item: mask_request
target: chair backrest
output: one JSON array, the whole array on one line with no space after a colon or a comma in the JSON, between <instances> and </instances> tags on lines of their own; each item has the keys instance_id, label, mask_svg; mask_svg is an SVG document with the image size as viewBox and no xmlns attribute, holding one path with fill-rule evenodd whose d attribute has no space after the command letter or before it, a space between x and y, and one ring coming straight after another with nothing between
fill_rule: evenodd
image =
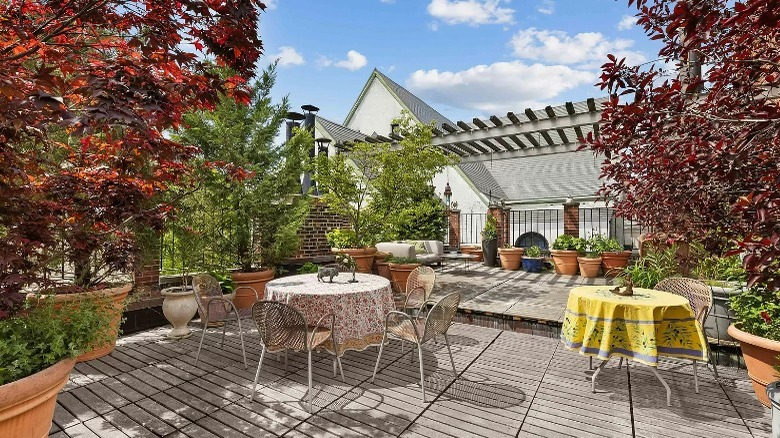
<instances>
[{"instance_id":1,"label":"chair backrest","mask_svg":"<svg viewBox=\"0 0 780 438\"><path fill-rule=\"evenodd\" d=\"M199 313L202 319L205 319L210 309L214 318L209 317L209 321L214 321L220 317L224 317L223 313L226 313L228 309L223 306L209 306L208 302L212 298L222 298L223 296L221 287L218 281L212 276L208 274L198 274L192 277L193 288ZM216 315L219 311L220 315Z\"/></svg>"},{"instance_id":2,"label":"chair backrest","mask_svg":"<svg viewBox=\"0 0 780 438\"><path fill-rule=\"evenodd\" d=\"M422 343L436 336L446 333L451 325L459 304L461 297L460 293L455 292L445 296L438 301L430 310L426 318L425 330L422 336Z\"/></svg>"},{"instance_id":3,"label":"chair backrest","mask_svg":"<svg viewBox=\"0 0 780 438\"><path fill-rule=\"evenodd\" d=\"M301 313L292 306L276 301L259 301L252 306L252 316L257 327L262 344L271 352L287 349L302 351L307 350L307 325Z\"/></svg>"},{"instance_id":4,"label":"chair backrest","mask_svg":"<svg viewBox=\"0 0 780 438\"><path fill-rule=\"evenodd\" d=\"M697 320L703 325L708 313L712 306L713 300L711 288L702 282L697 280L681 277L673 277L662 280L656 285L654 289L671 293L685 297L688 300L691 307Z\"/></svg>"},{"instance_id":5,"label":"chair backrest","mask_svg":"<svg viewBox=\"0 0 780 438\"><path fill-rule=\"evenodd\" d=\"M417 291L419 291L415 295L415 301L419 300L419 303L409 303L409 307L417 307L429 298L433 289L435 281L435 272L431 267L422 265L414 269L410 274L407 281L406 290L406 295L409 296Z\"/></svg>"}]
</instances>

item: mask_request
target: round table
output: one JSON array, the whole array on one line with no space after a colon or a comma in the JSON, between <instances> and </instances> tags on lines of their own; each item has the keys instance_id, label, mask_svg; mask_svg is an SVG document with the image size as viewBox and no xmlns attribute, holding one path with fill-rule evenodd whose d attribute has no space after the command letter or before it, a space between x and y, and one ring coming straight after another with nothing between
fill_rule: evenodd
<instances>
[{"instance_id":1,"label":"round table","mask_svg":"<svg viewBox=\"0 0 780 438\"><path fill-rule=\"evenodd\" d=\"M696 360L707 360L706 342L702 329L696 320L687 298L666 292L634 287L634 296L622 296L612 293L609 286L585 286L575 288L570 291L561 332L561 340L566 348L577 351L582 355L595 356L603 361L591 378L594 392L596 377L613 355L629 359L648 366L667 390L667 404L670 405L670 390L667 384L656 370L659 355Z\"/></svg>"},{"instance_id":2,"label":"round table","mask_svg":"<svg viewBox=\"0 0 780 438\"><path fill-rule=\"evenodd\" d=\"M296 308L302 313L308 324L314 324L324 315L332 312L335 317L335 340L339 355L348 350L363 350L370 346L377 346L381 344L386 314L395 309L389 280L379 276L360 273L356 274L357 283L348 283L352 277L351 273L341 273L330 282L318 282L317 274L307 274L284 277L270 281L266 286L266 299L284 302ZM334 348L329 341L323 346L333 354Z\"/></svg>"}]
</instances>

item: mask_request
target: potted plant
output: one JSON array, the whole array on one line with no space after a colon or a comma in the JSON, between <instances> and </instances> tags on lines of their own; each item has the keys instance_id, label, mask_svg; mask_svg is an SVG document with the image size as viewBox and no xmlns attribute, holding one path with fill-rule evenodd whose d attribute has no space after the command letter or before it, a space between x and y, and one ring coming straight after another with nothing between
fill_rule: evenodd
<instances>
[{"instance_id":1,"label":"potted plant","mask_svg":"<svg viewBox=\"0 0 780 438\"><path fill-rule=\"evenodd\" d=\"M626 267L618 274L618 278L623 279L630 277L634 287L650 289L654 288L658 282L666 278L680 275L677 255L677 249L674 245L662 250L647 253L632 265Z\"/></svg>"},{"instance_id":2,"label":"potted plant","mask_svg":"<svg viewBox=\"0 0 780 438\"><path fill-rule=\"evenodd\" d=\"M585 250L582 256L577 257L578 265L581 276L585 278L594 278L598 276L602 261L602 259L598 250L598 246L601 241L601 236L595 235L585 242Z\"/></svg>"},{"instance_id":3,"label":"potted plant","mask_svg":"<svg viewBox=\"0 0 780 438\"><path fill-rule=\"evenodd\" d=\"M534 245L526 249L522 257L522 265L524 270L528 272L532 272L536 273L541 271L543 266L544 259L542 256L542 252L539 246Z\"/></svg>"},{"instance_id":4,"label":"potted plant","mask_svg":"<svg viewBox=\"0 0 780 438\"><path fill-rule=\"evenodd\" d=\"M376 252L375 248L368 246L367 242L364 238L362 245L356 234L350 229L335 229L325 234L327 241L330 246L332 251L337 254L349 255L356 261L358 272L371 273L373 265L374 255Z\"/></svg>"},{"instance_id":5,"label":"potted plant","mask_svg":"<svg viewBox=\"0 0 780 438\"><path fill-rule=\"evenodd\" d=\"M196 207L212 216L211 222L202 229L210 257L207 261L220 269L236 268L232 273L236 288L235 304L238 309L251 307L255 300L255 290L261 297L266 283L274 277L276 266L284 261L298 249L299 243L297 232L308 210L308 198L300 195L300 177L307 163L308 153L313 147L313 140L309 132L296 129L292 138L283 145L275 145L274 141L288 112L287 100L273 105L270 94L276 80L276 64L271 64L251 86L248 102L239 102L223 96L213 110L185 113L183 128L177 132L176 139L200 148L203 154L196 162L202 202ZM226 70L217 70L224 77L231 73ZM192 208L191 214L199 212Z\"/></svg>"},{"instance_id":6,"label":"potted plant","mask_svg":"<svg viewBox=\"0 0 780 438\"><path fill-rule=\"evenodd\" d=\"M44 437L48 435L59 391L67 382L76 358L95 345L109 341L108 333L100 329L111 323L113 310L111 301L105 297L89 300L75 300L64 303L55 303L51 296L42 299L37 306L23 312L6 313L0 321L0 361L3 365L0 369L0 437L19 437L23 436Z\"/></svg>"},{"instance_id":7,"label":"potted plant","mask_svg":"<svg viewBox=\"0 0 780 438\"><path fill-rule=\"evenodd\" d=\"M494 215L488 214L486 217L486 221L482 233L482 240L483 262L485 265L491 267L496 266L497 253L498 247L498 241L497 220Z\"/></svg>"},{"instance_id":8,"label":"potted plant","mask_svg":"<svg viewBox=\"0 0 780 438\"><path fill-rule=\"evenodd\" d=\"M374 268L372 271L376 274L388 279L391 280L390 272L389 267L389 263L387 260L391 254L379 251L374 254Z\"/></svg>"},{"instance_id":9,"label":"potted plant","mask_svg":"<svg viewBox=\"0 0 780 438\"><path fill-rule=\"evenodd\" d=\"M416 258L400 257L391 256L387 258L391 278L391 282L393 290L396 294L405 294L408 278L412 271L421 265Z\"/></svg>"},{"instance_id":10,"label":"potted plant","mask_svg":"<svg viewBox=\"0 0 780 438\"><path fill-rule=\"evenodd\" d=\"M520 269L522 257L524 253L524 249L519 247L513 247L508 241L503 247L498 249L498 253L501 261L502 268L508 270L516 270Z\"/></svg>"},{"instance_id":11,"label":"potted plant","mask_svg":"<svg viewBox=\"0 0 780 438\"><path fill-rule=\"evenodd\" d=\"M614 238L607 238L599 234L592 236L594 250L601 255L603 272L605 276L614 277L623 269L627 266L632 253L629 251L624 250L623 246Z\"/></svg>"},{"instance_id":12,"label":"potted plant","mask_svg":"<svg viewBox=\"0 0 780 438\"><path fill-rule=\"evenodd\" d=\"M736 323L729 326L727 333L739 342L748 372L751 379L756 396L763 405L770 407L766 389L767 384L777 379L773 366L780 365L777 358L780 353L780 292L766 289L762 287L753 287L740 294L732 296L730 304L736 318Z\"/></svg>"},{"instance_id":13,"label":"potted plant","mask_svg":"<svg viewBox=\"0 0 780 438\"><path fill-rule=\"evenodd\" d=\"M481 247L474 245L462 245L460 249L462 253L471 254L477 256L473 261L479 262L483 261L483 251Z\"/></svg>"},{"instance_id":14,"label":"potted plant","mask_svg":"<svg viewBox=\"0 0 780 438\"><path fill-rule=\"evenodd\" d=\"M578 265L577 257L585 251L585 241L584 239L564 234L557 237L553 244L551 252L556 273L563 275L574 275L577 273Z\"/></svg>"}]
</instances>

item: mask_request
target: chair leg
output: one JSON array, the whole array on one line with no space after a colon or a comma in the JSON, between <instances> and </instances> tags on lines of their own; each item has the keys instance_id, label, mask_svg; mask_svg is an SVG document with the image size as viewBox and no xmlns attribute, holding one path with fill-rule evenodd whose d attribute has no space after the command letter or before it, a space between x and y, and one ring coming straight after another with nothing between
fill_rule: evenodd
<instances>
[{"instance_id":1,"label":"chair leg","mask_svg":"<svg viewBox=\"0 0 780 438\"><path fill-rule=\"evenodd\" d=\"M199 344L198 350L196 355L195 364L196 365L197 365L202 347L205 335L208 325L208 319L207 317L204 323L203 321L203 325L201 337Z\"/></svg>"},{"instance_id":2,"label":"chair leg","mask_svg":"<svg viewBox=\"0 0 780 438\"><path fill-rule=\"evenodd\" d=\"M382 340L380 344L377 360L375 366L372 377L371 382L374 383L377 371L380 363L383 350L385 343L387 340L387 331L385 330Z\"/></svg>"},{"instance_id":3,"label":"chair leg","mask_svg":"<svg viewBox=\"0 0 780 438\"><path fill-rule=\"evenodd\" d=\"M312 411L313 389L312 380L312 352L310 349L308 352L308 412L311 413Z\"/></svg>"},{"instance_id":4,"label":"chair leg","mask_svg":"<svg viewBox=\"0 0 780 438\"><path fill-rule=\"evenodd\" d=\"M342 364L340 358L337 354L336 357L336 361L338 364L338 366L342 380L343 383L345 383L345 379Z\"/></svg>"},{"instance_id":5,"label":"chair leg","mask_svg":"<svg viewBox=\"0 0 780 438\"><path fill-rule=\"evenodd\" d=\"M448 351L453 371L454 379L455 377L456 379L458 374L455 366L453 357L451 351L450 345L448 341L448 338L446 333L443 334Z\"/></svg>"},{"instance_id":6,"label":"chair leg","mask_svg":"<svg viewBox=\"0 0 780 438\"><path fill-rule=\"evenodd\" d=\"M426 403L425 389L424 384L424 368L422 352L422 346L421 344L417 344L419 359L419 364L421 376L421 383L422 397L423 403Z\"/></svg>"},{"instance_id":7,"label":"chair leg","mask_svg":"<svg viewBox=\"0 0 780 438\"><path fill-rule=\"evenodd\" d=\"M264 345L262 349L257 369L256 374L253 385L252 392L250 396L250 401L254 401L253 399L258 381L264 357L266 350Z\"/></svg>"},{"instance_id":8,"label":"chair leg","mask_svg":"<svg viewBox=\"0 0 780 438\"><path fill-rule=\"evenodd\" d=\"M243 338L243 332L239 315L236 315L236 319L238 327L240 340L241 344L243 358L244 364L244 368L247 369L248 367L246 356L245 346ZM224 330L223 332L223 342L224 340Z\"/></svg>"},{"instance_id":9,"label":"chair leg","mask_svg":"<svg viewBox=\"0 0 780 438\"><path fill-rule=\"evenodd\" d=\"M401 355L405 354L404 353L405 342L402 338L401 340Z\"/></svg>"},{"instance_id":10,"label":"chair leg","mask_svg":"<svg viewBox=\"0 0 780 438\"><path fill-rule=\"evenodd\" d=\"M223 329L222 338L220 343L220 347L223 347L224 345L225 336L226 334L227 320L224 320L223 323Z\"/></svg>"},{"instance_id":11,"label":"chair leg","mask_svg":"<svg viewBox=\"0 0 780 438\"><path fill-rule=\"evenodd\" d=\"M623 359L621 356L619 359L619 363L618 368L621 369L622 367Z\"/></svg>"},{"instance_id":12,"label":"chair leg","mask_svg":"<svg viewBox=\"0 0 780 438\"><path fill-rule=\"evenodd\" d=\"M693 360L693 372L695 387L695 391L698 395L699 391L699 388L697 372L697 361L695 360Z\"/></svg>"}]
</instances>

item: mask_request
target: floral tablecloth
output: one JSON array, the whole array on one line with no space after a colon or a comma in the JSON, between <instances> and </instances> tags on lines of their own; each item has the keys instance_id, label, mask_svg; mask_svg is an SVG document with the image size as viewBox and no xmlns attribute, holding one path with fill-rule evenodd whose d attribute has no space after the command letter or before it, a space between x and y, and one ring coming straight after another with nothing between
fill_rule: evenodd
<instances>
[{"instance_id":1,"label":"floral tablecloth","mask_svg":"<svg viewBox=\"0 0 780 438\"><path fill-rule=\"evenodd\" d=\"M634 296L626 297L613 294L608 286L586 286L574 288L570 291L561 334L561 339L566 348L578 351L584 355L595 356L604 361L613 355L625 357L650 366L657 366L658 355L700 360L707 360L705 339L701 327L694 317L688 300L680 296L656 290L634 288Z\"/></svg>"},{"instance_id":2,"label":"floral tablecloth","mask_svg":"<svg viewBox=\"0 0 780 438\"><path fill-rule=\"evenodd\" d=\"M385 318L388 312L395 310L390 283L386 278L375 275L356 273L357 283L347 283L352 278L352 274L342 273L333 279L333 283L318 282L316 274L307 274L285 277L270 281L266 286L266 299L285 302L297 308L302 313L309 324L314 324L324 315L332 312L335 316L335 339L340 356L346 350L362 350L369 346L381 344ZM323 346L333 353L333 347L329 341Z\"/></svg>"}]
</instances>

